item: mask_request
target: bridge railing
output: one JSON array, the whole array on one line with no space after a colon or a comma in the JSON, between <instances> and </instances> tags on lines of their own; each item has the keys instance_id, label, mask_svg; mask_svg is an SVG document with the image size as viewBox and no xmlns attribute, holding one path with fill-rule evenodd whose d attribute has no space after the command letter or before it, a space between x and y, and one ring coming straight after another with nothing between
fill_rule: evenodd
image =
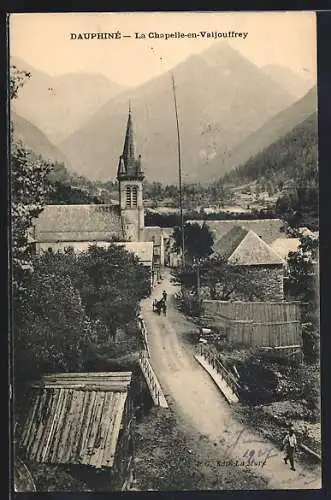
<instances>
[{"instance_id":1,"label":"bridge railing","mask_svg":"<svg viewBox=\"0 0 331 500\"><path fill-rule=\"evenodd\" d=\"M157 384L146 354L143 350L139 355L139 360L145 376L146 377L149 384L150 390L152 391L153 399L157 405L160 405L160 388L158 384Z\"/></svg>"},{"instance_id":2,"label":"bridge railing","mask_svg":"<svg viewBox=\"0 0 331 500\"><path fill-rule=\"evenodd\" d=\"M199 354L204 357L209 364L220 374L236 396L239 397L241 389L240 385L234 376L224 365L217 356L208 349L203 345L200 345Z\"/></svg>"}]
</instances>

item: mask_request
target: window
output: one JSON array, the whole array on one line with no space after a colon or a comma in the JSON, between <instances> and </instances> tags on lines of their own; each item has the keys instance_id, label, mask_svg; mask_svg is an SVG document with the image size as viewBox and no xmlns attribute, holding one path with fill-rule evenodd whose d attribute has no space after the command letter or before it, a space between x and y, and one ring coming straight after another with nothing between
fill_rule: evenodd
<instances>
[{"instance_id":1,"label":"window","mask_svg":"<svg viewBox=\"0 0 331 500\"><path fill-rule=\"evenodd\" d=\"M132 205L133 207L137 207L137 188L138 187L134 186L132 188Z\"/></svg>"},{"instance_id":2,"label":"window","mask_svg":"<svg viewBox=\"0 0 331 500\"><path fill-rule=\"evenodd\" d=\"M131 188L132 187L128 186L126 188L126 205L127 207L131 207Z\"/></svg>"},{"instance_id":3,"label":"window","mask_svg":"<svg viewBox=\"0 0 331 500\"><path fill-rule=\"evenodd\" d=\"M137 186L127 186L126 189L126 206L129 207L137 207L138 197L138 190Z\"/></svg>"}]
</instances>

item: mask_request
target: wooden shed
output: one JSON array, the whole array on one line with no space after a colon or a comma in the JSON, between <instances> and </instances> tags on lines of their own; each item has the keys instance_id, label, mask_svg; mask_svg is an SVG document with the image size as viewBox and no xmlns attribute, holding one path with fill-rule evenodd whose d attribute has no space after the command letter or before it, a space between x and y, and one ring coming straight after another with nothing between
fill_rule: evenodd
<instances>
[{"instance_id":1,"label":"wooden shed","mask_svg":"<svg viewBox=\"0 0 331 500\"><path fill-rule=\"evenodd\" d=\"M131 464L133 443L132 426L133 402L130 394L132 372L106 372L104 373L63 373L44 376L40 382L32 384L33 397L30 411L20 437L19 446L27 459L41 463L54 464L80 465L92 467L100 470L107 469L115 473L120 481L126 479Z\"/></svg>"}]
</instances>

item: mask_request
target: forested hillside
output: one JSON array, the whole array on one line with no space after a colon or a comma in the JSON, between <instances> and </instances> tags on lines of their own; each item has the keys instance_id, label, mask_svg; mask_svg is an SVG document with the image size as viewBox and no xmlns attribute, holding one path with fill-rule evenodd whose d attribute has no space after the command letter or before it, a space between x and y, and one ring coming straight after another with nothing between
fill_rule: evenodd
<instances>
[{"instance_id":1,"label":"forested hillside","mask_svg":"<svg viewBox=\"0 0 331 500\"><path fill-rule=\"evenodd\" d=\"M226 185L235 186L255 182L258 188L280 193L276 206L278 214L286 219L294 227L303 224L314 229L318 228L318 166L317 143L317 114L315 112L290 132L250 160L225 176L223 180Z\"/></svg>"},{"instance_id":2,"label":"forested hillside","mask_svg":"<svg viewBox=\"0 0 331 500\"><path fill-rule=\"evenodd\" d=\"M244 164L238 167L232 172L226 175L223 179L226 184L237 185L253 181L266 182L272 182L281 190L284 184L295 184L305 182L317 181L317 114L313 113L306 120L296 127L290 132Z\"/></svg>"}]
</instances>

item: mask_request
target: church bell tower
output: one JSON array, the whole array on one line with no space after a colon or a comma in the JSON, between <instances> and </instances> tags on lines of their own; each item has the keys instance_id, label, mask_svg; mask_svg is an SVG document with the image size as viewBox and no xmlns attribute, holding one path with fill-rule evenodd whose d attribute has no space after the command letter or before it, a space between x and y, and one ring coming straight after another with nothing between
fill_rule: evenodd
<instances>
[{"instance_id":1,"label":"church bell tower","mask_svg":"<svg viewBox=\"0 0 331 500\"><path fill-rule=\"evenodd\" d=\"M141 164L141 154L136 160L135 151L133 127L131 112L131 106L130 104L123 151L119 161L117 173L117 178L119 185L119 196L120 212L124 236L127 241L143 241L144 219L143 192L143 183L144 175Z\"/></svg>"}]
</instances>

